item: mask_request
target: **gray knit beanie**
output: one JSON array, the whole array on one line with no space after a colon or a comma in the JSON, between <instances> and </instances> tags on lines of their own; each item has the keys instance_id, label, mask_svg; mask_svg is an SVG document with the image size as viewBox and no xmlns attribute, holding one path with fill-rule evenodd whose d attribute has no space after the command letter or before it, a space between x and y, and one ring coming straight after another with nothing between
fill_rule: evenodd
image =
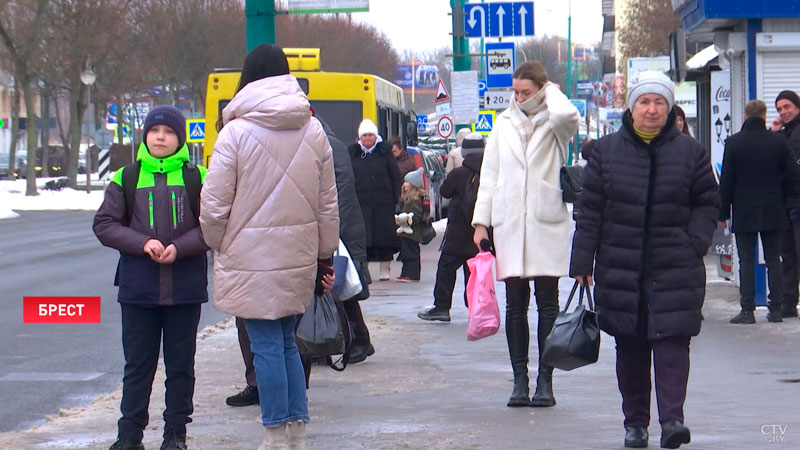
<instances>
[{"instance_id":1,"label":"gray knit beanie","mask_svg":"<svg viewBox=\"0 0 800 450\"><path fill-rule=\"evenodd\" d=\"M423 170L425 170L421 167L416 170L408 173L405 175L404 180L413 186L417 188L421 188L423 184Z\"/></svg>"},{"instance_id":2,"label":"gray knit beanie","mask_svg":"<svg viewBox=\"0 0 800 450\"><path fill-rule=\"evenodd\" d=\"M666 100L668 104L668 110L671 110L674 104L674 83L668 76L659 71L642 71L635 75L630 81L628 89L628 108L632 110L636 101L641 95L648 94L657 94L663 96Z\"/></svg>"}]
</instances>

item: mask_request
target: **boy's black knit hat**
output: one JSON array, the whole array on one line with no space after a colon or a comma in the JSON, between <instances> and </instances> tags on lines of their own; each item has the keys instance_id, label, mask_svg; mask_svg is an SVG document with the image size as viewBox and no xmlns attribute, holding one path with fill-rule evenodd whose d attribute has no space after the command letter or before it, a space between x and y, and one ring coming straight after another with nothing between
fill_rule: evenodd
<instances>
[{"instance_id":1,"label":"boy's black knit hat","mask_svg":"<svg viewBox=\"0 0 800 450\"><path fill-rule=\"evenodd\" d=\"M792 90L784 90L779 93L775 101L776 105L779 100L787 100L794 104L798 108L800 108L800 96Z\"/></svg>"},{"instance_id":2,"label":"boy's black knit hat","mask_svg":"<svg viewBox=\"0 0 800 450\"><path fill-rule=\"evenodd\" d=\"M165 125L171 128L176 134L178 138L178 150L182 147L186 141L186 130L185 119L181 111L174 107L169 105L159 105L150 110L145 119L143 133L144 138L146 143L146 138L147 134L152 127L156 125Z\"/></svg>"}]
</instances>

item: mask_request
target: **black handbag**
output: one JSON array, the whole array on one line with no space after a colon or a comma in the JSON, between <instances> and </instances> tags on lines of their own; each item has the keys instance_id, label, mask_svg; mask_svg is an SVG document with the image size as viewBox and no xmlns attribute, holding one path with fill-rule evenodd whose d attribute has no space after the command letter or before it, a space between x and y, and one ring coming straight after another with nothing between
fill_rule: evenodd
<instances>
[{"instance_id":1,"label":"black handbag","mask_svg":"<svg viewBox=\"0 0 800 450\"><path fill-rule=\"evenodd\" d=\"M563 312L559 312L552 329L545 341L541 358L542 363L567 371L590 364L594 363L598 360L600 341L600 331L597 317L592 300L591 290L582 286L576 281ZM570 304L579 286L580 290L579 301L574 311L569 311ZM583 303L584 290L587 296L588 310Z\"/></svg>"},{"instance_id":2,"label":"black handbag","mask_svg":"<svg viewBox=\"0 0 800 450\"><path fill-rule=\"evenodd\" d=\"M300 353L307 356L314 357L327 356L346 353L345 329L332 292L327 292L320 296L315 296L311 304L301 318L296 328L296 342Z\"/></svg>"},{"instance_id":3,"label":"black handbag","mask_svg":"<svg viewBox=\"0 0 800 450\"><path fill-rule=\"evenodd\" d=\"M561 149L559 147L558 151L561 158L562 164L560 171L560 184L562 191L562 198L565 203L573 203L577 201L583 188L583 166L577 165L567 166Z\"/></svg>"},{"instance_id":4,"label":"black handbag","mask_svg":"<svg viewBox=\"0 0 800 450\"><path fill-rule=\"evenodd\" d=\"M436 232L432 225L432 221L429 219L425 221L425 222L421 230L420 241L421 244L425 245L431 242L436 236Z\"/></svg>"},{"instance_id":5,"label":"black handbag","mask_svg":"<svg viewBox=\"0 0 800 450\"><path fill-rule=\"evenodd\" d=\"M561 166L560 173L560 183L562 191L562 198L565 203L573 203L577 201L583 188L583 167L578 165L568 166Z\"/></svg>"}]
</instances>

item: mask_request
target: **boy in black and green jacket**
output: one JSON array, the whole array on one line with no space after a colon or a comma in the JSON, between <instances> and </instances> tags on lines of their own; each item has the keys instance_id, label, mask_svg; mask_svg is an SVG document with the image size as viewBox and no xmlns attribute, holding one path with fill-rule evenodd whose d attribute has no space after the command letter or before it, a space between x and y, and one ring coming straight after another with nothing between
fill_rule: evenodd
<instances>
[{"instance_id":1,"label":"boy in black and green jacket","mask_svg":"<svg viewBox=\"0 0 800 450\"><path fill-rule=\"evenodd\" d=\"M118 422L118 440L112 445L111 450L139 450L144 448L142 444L143 431L148 423L149 398L158 361L162 333L166 374L166 401L163 450L186 449L186 427L193 409L195 343L202 303L208 302L206 247L198 220L199 195L206 169L189 163L189 153L185 143L185 120L179 109L162 104L151 110L144 122L144 141L140 145L136 162L117 171L106 191L104 200L94 219L93 230L102 244L121 251L115 284L119 286L118 300L121 305L123 350L126 359L121 406L122 417Z\"/></svg>"}]
</instances>

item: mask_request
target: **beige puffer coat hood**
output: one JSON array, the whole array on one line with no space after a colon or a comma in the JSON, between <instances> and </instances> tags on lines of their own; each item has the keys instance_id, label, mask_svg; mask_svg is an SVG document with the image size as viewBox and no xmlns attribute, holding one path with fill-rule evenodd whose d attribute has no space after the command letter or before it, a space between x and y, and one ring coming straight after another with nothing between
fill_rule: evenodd
<instances>
[{"instance_id":1,"label":"beige puffer coat hood","mask_svg":"<svg viewBox=\"0 0 800 450\"><path fill-rule=\"evenodd\" d=\"M293 75L282 75L251 82L235 96L223 111L224 127L219 134L201 194L201 225L206 242L214 251L214 305L220 311L244 318L272 320L304 312L312 299L317 269L317 258L329 258L338 247L338 207L331 147L320 123L311 117L308 101Z\"/></svg>"}]
</instances>

